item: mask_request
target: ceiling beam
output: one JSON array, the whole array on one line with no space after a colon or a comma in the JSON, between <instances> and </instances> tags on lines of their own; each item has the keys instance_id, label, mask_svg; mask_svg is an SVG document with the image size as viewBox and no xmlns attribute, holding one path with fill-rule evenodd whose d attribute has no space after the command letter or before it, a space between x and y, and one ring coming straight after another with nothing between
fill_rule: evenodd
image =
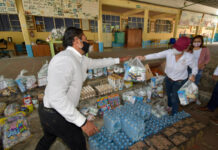
<instances>
[{"instance_id":1,"label":"ceiling beam","mask_svg":"<svg viewBox=\"0 0 218 150\"><path fill-rule=\"evenodd\" d=\"M179 9L171 8L170 8L166 6L165 7L161 6L154 5L143 3L136 2L123 0L101 0L102 4L105 5L114 6L127 8L134 9L138 8L139 9L149 9L151 11L156 11L166 13L174 14L178 14L180 10Z\"/></svg>"},{"instance_id":2,"label":"ceiling beam","mask_svg":"<svg viewBox=\"0 0 218 150\"><path fill-rule=\"evenodd\" d=\"M123 13L122 15L125 16L129 16L134 15L138 13L145 11L141 9L133 9L135 10L130 10Z\"/></svg>"},{"instance_id":3,"label":"ceiling beam","mask_svg":"<svg viewBox=\"0 0 218 150\"><path fill-rule=\"evenodd\" d=\"M149 17L153 19L166 18L171 18L170 15L171 14L160 14L156 15ZM174 18L176 17L171 17Z\"/></svg>"}]
</instances>

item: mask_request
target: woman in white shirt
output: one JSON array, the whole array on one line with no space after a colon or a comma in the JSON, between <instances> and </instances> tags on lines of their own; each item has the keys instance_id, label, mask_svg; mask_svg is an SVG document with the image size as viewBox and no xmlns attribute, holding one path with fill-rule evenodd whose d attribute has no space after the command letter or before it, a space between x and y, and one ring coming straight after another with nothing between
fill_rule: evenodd
<instances>
[{"instance_id":1,"label":"woman in white shirt","mask_svg":"<svg viewBox=\"0 0 218 150\"><path fill-rule=\"evenodd\" d=\"M195 62L192 54L185 52L188 48L190 44L190 39L187 37L180 37L173 46L173 49L169 49L158 53L146 55L147 56L136 56L141 60L150 60L155 59L166 58L166 66L165 70L166 76L165 81L166 87L166 91L168 98L168 105L172 110L172 115L173 115L178 112L179 104L179 100L177 92L187 80L188 78L188 72L187 70L188 66L193 69L192 70L192 74L189 79L194 82L195 80L195 75L197 74L198 70L196 62Z\"/></svg>"},{"instance_id":2,"label":"woman in white shirt","mask_svg":"<svg viewBox=\"0 0 218 150\"><path fill-rule=\"evenodd\" d=\"M210 52L208 48L204 46L204 42L203 37L204 36L198 35L194 37L191 43L191 44L190 48L188 52L192 53L194 56L196 62L198 66L198 72L195 78L195 84L198 85L199 85L202 74L204 69L207 63L208 64L210 60ZM189 67L188 70L189 74L191 73L191 69Z\"/></svg>"}]
</instances>

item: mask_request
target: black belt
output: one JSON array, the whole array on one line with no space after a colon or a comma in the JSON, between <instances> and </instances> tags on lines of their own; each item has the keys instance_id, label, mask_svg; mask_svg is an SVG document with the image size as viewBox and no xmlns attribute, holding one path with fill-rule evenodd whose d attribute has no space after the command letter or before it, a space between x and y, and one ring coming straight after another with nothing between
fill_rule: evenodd
<instances>
[{"instance_id":1,"label":"black belt","mask_svg":"<svg viewBox=\"0 0 218 150\"><path fill-rule=\"evenodd\" d=\"M57 113L57 111L55 109L51 108L47 108L43 105L45 104L40 104L42 105L42 109L47 112L52 113Z\"/></svg>"}]
</instances>

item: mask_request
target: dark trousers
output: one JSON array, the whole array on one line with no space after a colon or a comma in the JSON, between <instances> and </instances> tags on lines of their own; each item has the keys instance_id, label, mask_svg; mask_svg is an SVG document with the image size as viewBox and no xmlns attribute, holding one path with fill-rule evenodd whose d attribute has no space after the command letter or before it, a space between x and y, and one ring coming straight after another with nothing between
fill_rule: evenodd
<instances>
[{"instance_id":1,"label":"dark trousers","mask_svg":"<svg viewBox=\"0 0 218 150\"><path fill-rule=\"evenodd\" d=\"M214 89L210 100L207 106L209 110L214 111L218 106L218 81L217 81Z\"/></svg>"},{"instance_id":2,"label":"dark trousers","mask_svg":"<svg viewBox=\"0 0 218 150\"><path fill-rule=\"evenodd\" d=\"M39 107L39 115L41 124L43 129L44 135L40 140L38 144L37 145L36 150L48 150L50 147L54 142L56 138L57 137L61 138L68 147L72 150L86 150L86 143L85 138L81 129L81 128L65 120L58 112L53 109L49 109L44 107L43 104L40 104Z\"/></svg>"},{"instance_id":3,"label":"dark trousers","mask_svg":"<svg viewBox=\"0 0 218 150\"><path fill-rule=\"evenodd\" d=\"M174 81L167 77L165 79L166 91L168 99L168 106L171 107L172 107L172 115L173 115L178 112L179 104L179 99L177 91L180 89L187 80L186 78L186 80L178 81Z\"/></svg>"},{"instance_id":4,"label":"dark trousers","mask_svg":"<svg viewBox=\"0 0 218 150\"><path fill-rule=\"evenodd\" d=\"M195 77L195 83L198 87L199 86L200 82L203 72L203 70L198 70L198 72ZM188 68L188 74L190 75L192 72L192 70L189 66Z\"/></svg>"}]
</instances>

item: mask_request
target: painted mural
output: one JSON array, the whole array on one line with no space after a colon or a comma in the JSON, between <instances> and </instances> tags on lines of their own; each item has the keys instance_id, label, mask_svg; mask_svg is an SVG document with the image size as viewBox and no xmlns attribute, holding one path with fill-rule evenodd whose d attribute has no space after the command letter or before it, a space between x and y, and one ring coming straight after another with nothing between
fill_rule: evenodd
<instances>
[{"instance_id":1,"label":"painted mural","mask_svg":"<svg viewBox=\"0 0 218 150\"><path fill-rule=\"evenodd\" d=\"M23 0L23 6L26 14L33 15L45 16L58 17L73 18L92 19L96 19L98 18L99 8L99 0Z\"/></svg>"},{"instance_id":2,"label":"painted mural","mask_svg":"<svg viewBox=\"0 0 218 150\"><path fill-rule=\"evenodd\" d=\"M17 13L17 10L15 0L0 0L0 13L15 14Z\"/></svg>"}]
</instances>

